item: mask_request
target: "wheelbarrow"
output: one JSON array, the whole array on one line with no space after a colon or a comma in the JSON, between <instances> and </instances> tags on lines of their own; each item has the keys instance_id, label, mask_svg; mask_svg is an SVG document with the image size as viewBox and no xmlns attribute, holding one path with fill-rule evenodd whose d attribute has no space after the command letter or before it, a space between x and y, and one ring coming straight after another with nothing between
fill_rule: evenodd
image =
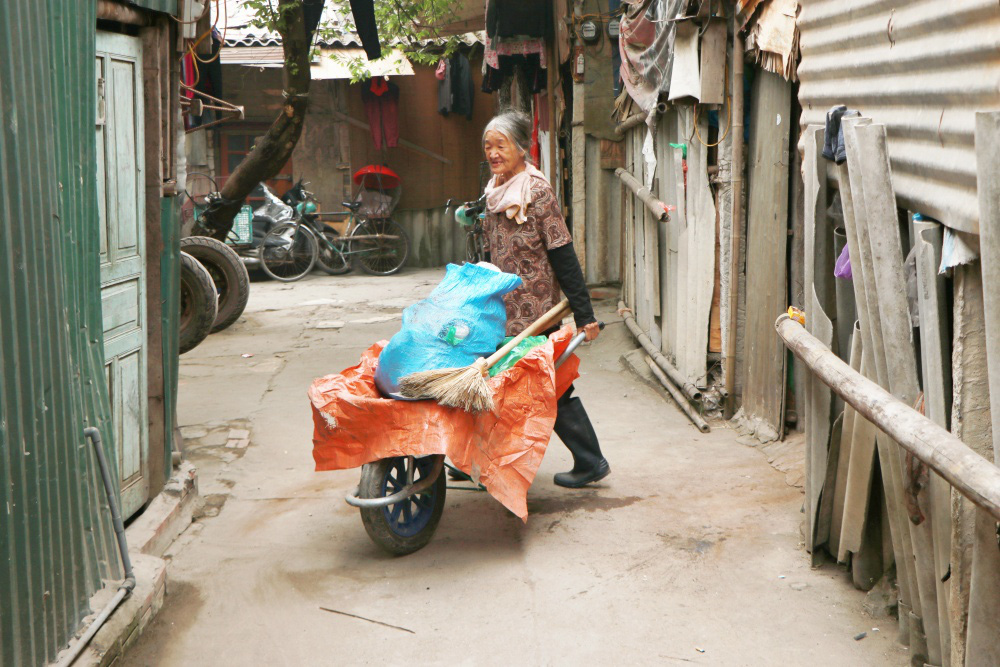
<instances>
[{"instance_id":1,"label":"wheelbarrow","mask_svg":"<svg viewBox=\"0 0 1000 667\"><path fill-rule=\"evenodd\" d=\"M410 554L426 546L432 538L442 516L447 489L446 475L442 474L446 466L461 479L473 481L469 476L445 462L445 455L432 455L422 457L404 456L381 459L363 466L359 486L344 498L349 505L359 508L363 524L371 540L390 553L397 555ZM567 360L585 339L585 332L580 331L572 339L555 364L556 369Z\"/></svg>"}]
</instances>

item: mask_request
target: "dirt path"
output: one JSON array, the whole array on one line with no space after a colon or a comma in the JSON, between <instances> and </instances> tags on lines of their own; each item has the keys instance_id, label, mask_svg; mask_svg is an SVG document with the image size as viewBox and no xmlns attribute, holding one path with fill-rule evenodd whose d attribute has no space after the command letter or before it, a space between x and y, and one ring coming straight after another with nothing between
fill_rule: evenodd
<instances>
[{"instance_id":1,"label":"dirt path","mask_svg":"<svg viewBox=\"0 0 1000 667\"><path fill-rule=\"evenodd\" d=\"M398 330L398 312L436 284L440 271L421 271L390 278L315 278L290 286L255 282L247 319L183 357L180 414L208 504L204 514L172 549L167 605L124 662L130 665L519 664L904 665L908 655L861 610L862 598L835 566L812 570L800 545L801 496L758 450L737 443L735 433L722 427L701 435L674 407L622 369L618 357L634 345L606 302L599 308L609 327L598 344L583 351L583 376L577 386L598 430L614 473L598 487L578 492L553 487L551 475L570 466L568 451L554 438L529 497L530 518L526 526L484 493L450 491L441 526L429 547L406 558L389 558L370 542L356 513L342 498L357 483L358 471L312 472L310 410L304 391L313 377L353 365L365 346ZM228 447L232 430L250 430L250 447ZM379 622L324 611L321 606Z\"/></svg>"}]
</instances>

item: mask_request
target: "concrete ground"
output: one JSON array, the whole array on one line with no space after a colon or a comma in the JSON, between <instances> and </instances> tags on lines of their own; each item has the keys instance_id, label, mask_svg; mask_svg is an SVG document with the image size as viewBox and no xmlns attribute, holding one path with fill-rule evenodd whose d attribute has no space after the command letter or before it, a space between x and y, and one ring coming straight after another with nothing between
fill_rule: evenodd
<instances>
[{"instance_id":1,"label":"concrete ground","mask_svg":"<svg viewBox=\"0 0 1000 667\"><path fill-rule=\"evenodd\" d=\"M364 347L397 331L401 309L428 293L443 272L426 269L388 278L315 276L296 284L255 283L246 317L182 358L179 410L189 457L198 467L206 509L171 549L167 604L124 662L129 665L526 664L903 665L909 655L894 643L893 619L872 620L862 612L862 596L835 565L812 570L800 538L802 492L771 466L763 452L737 442L736 434L721 425L703 436L672 405L621 367L620 356L636 346L613 311L615 299L598 303L599 313L610 325L597 343L584 349L578 392L588 407L614 472L597 487L574 491L553 486L552 474L570 467L569 452L554 438L529 497L530 518L526 526L485 493L451 490L436 538L424 550L400 559L387 556L369 540L357 512L342 500L358 481L359 470L313 473L310 408L305 392L312 378L354 365Z\"/></svg>"}]
</instances>

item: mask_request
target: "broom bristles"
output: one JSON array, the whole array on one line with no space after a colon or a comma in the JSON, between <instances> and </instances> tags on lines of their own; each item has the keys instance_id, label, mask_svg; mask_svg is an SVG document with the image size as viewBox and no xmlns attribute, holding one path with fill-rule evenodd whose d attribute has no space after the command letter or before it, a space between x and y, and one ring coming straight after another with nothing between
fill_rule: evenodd
<instances>
[{"instance_id":1,"label":"broom bristles","mask_svg":"<svg viewBox=\"0 0 1000 667\"><path fill-rule=\"evenodd\" d=\"M431 398L443 406L460 408L468 412L492 411L494 407L492 391L487 379L486 359L480 359L469 367L437 369L416 372L403 377L400 382L400 393L407 398Z\"/></svg>"}]
</instances>

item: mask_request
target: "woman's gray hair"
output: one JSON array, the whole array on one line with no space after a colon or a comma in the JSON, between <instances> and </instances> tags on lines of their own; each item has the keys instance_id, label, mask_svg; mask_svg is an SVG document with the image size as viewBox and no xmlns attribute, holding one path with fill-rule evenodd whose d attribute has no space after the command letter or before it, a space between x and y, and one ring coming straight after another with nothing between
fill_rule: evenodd
<instances>
[{"instance_id":1,"label":"woman's gray hair","mask_svg":"<svg viewBox=\"0 0 1000 667\"><path fill-rule=\"evenodd\" d=\"M492 131L498 132L509 138L526 157L530 153L532 122L527 114L517 111L509 111L500 114L491 119L484 129L483 136L484 141L487 132Z\"/></svg>"}]
</instances>

